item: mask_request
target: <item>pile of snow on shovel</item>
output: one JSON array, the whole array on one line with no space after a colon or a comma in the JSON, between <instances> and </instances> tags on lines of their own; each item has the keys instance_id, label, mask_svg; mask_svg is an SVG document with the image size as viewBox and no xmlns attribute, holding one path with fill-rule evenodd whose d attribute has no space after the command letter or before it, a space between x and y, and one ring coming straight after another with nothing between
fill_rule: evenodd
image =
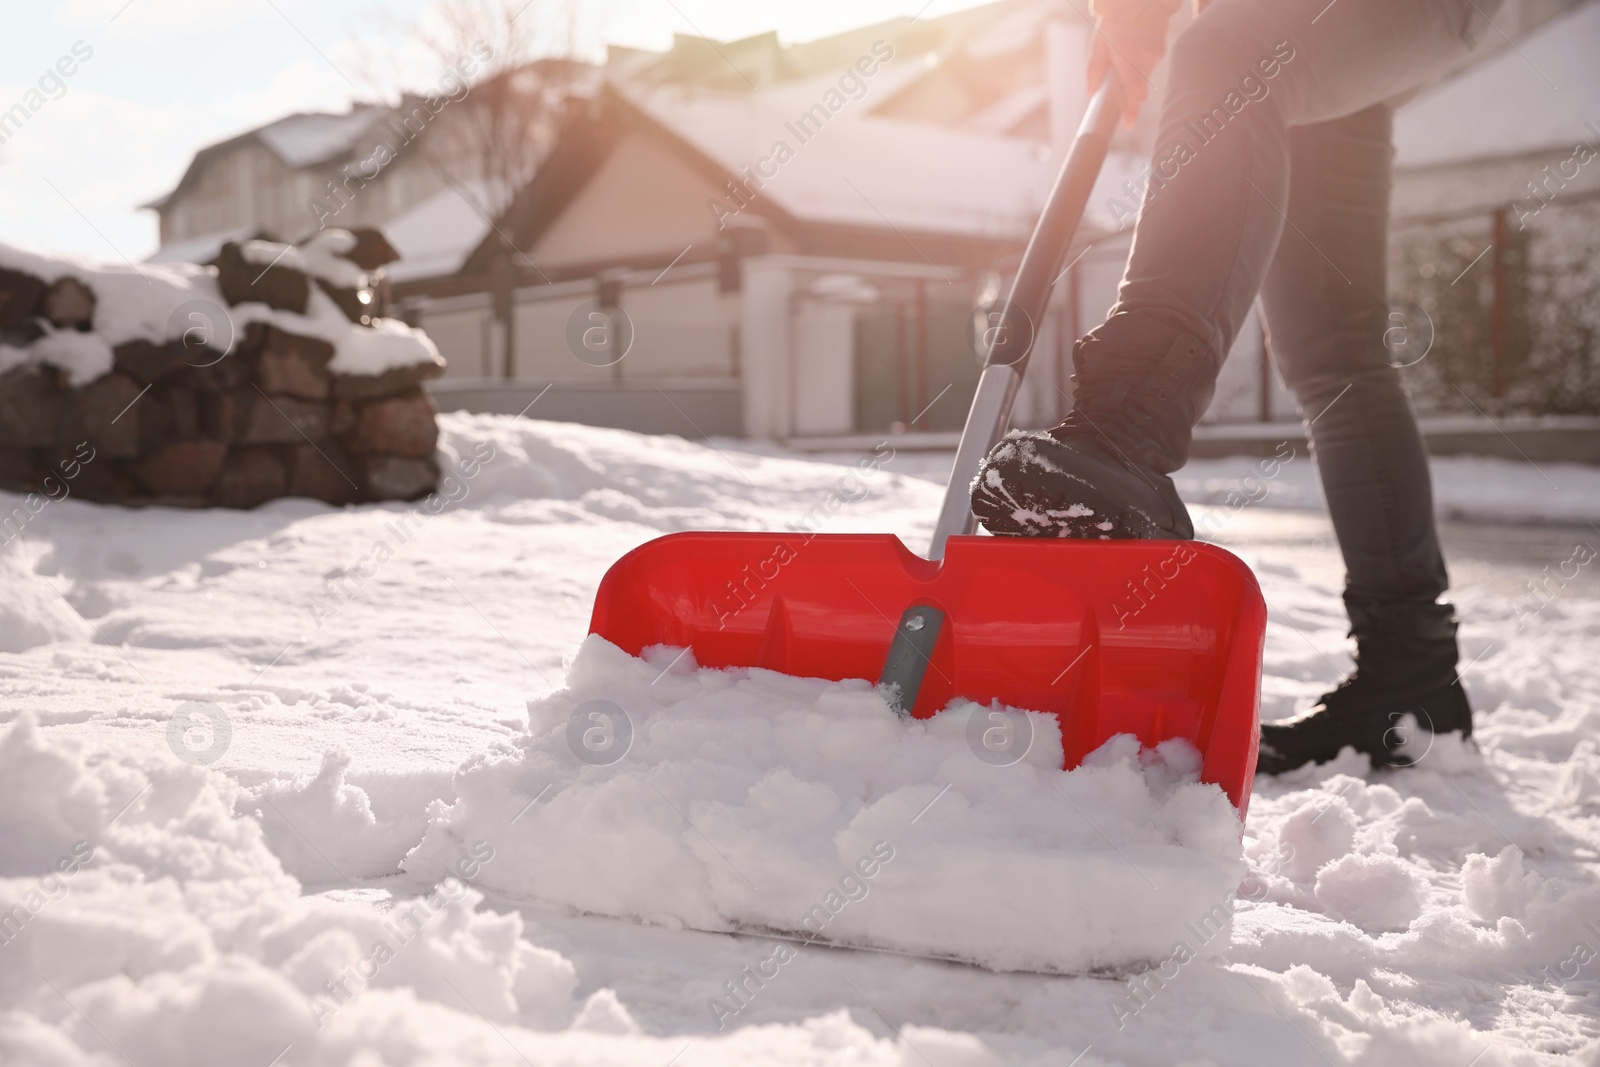
<instances>
[{"instance_id":1,"label":"pile of snow on shovel","mask_svg":"<svg viewBox=\"0 0 1600 1067\"><path fill-rule=\"evenodd\" d=\"M406 859L407 872L427 879L446 871L470 840L494 840L498 858L474 881L492 894L676 928L779 933L805 943L826 942L963 960L1002 970L1097 971L1167 958L1179 944L1195 955L1216 956L1227 946L1231 899L1244 873L1238 816L1221 789L1198 781L1199 753L1183 740L1144 751L1130 735L1116 736L1075 769L1064 773L1058 721L1051 715L958 702L928 721L900 721L869 683L798 679L758 669L700 670L683 650L656 648L640 660L591 635L571 665L567 688L529 706L528 734L484 753L457 771L454 804L436 800L428 833Z\"/></svg>"}]
</instances>

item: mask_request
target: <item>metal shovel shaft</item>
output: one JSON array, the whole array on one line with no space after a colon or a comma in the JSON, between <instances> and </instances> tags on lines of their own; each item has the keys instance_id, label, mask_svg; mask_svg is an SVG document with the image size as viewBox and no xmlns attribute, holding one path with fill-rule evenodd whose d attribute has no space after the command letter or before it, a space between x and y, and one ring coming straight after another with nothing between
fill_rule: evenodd
<instances>
[{"instance_id":1,"label":"metal shovel shaft","mask_svg":"<svg viewBox=\"0 0 1600 1067\"><path fill-rule=\"evenodd\" d=\"M970 504L970 484L985 456L1006 432L1016 394L1025 373L1037 325L1043 322L1051 292L1102 166L1122 110L1120 88L1109 74L1092 98L1025 251L1009 295L984 332L988 347L983 371L962 434L928 553L929 559L942 559L949 536L973 533L976 523Z\"/></svg>"}]
</instances>

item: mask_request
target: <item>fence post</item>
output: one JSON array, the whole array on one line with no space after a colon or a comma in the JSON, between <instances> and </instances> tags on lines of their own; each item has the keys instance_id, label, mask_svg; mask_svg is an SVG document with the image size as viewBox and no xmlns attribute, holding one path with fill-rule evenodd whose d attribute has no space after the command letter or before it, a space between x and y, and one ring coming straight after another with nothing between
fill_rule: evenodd
<instances>
[{"instance_id":1,"label":"fence post","mask_svg":"<svg viewBox=\"0 0 1600 1067\"><path fill-rule=\"evenodd\" d=\"M1506 342L1507 297L1506 288L1506 254L1507 250L1506 209L1502 206L1492 213L1491 315L1490 328L1491 370L1490 396L1496 400L1502 399L1504 391L1504 366Z\"/></svg>"},{"instance_id":2,"label":"fence post","mask_svg":"<svg viewBox=\"0 0 1600 1067\"><path fill-rule=\"evenodd\" d=\"M916 401L920 413L914 417L913 430L922 424L926 413L929 372L928 364L926 279L919 277L914 282L916 317L916 341L915 356L916 380Z\"/></svg>"},{"instance_id":3,"label":"fence post","mask_svg":"<svg viewBox=\"0 0 1600 1067\"><path fill-rule=\"evenodd\" d=\"M502 345L502 377L507 380L515 379L516 373L515 322L516 313L515 300L515 271L509 252L502 249L495 259L496 286L495 295L495 313L501 324L500 337Z\"/></svg>"},{"instance_id":4,"label":"fence post","mask_svg":"<svg viewBox=\"0 0 1600 1067\"><path fill-rule=\"evenodd\" d=\"M906 324L907 306L898 295L893 303L897 406L898 422L903 429L909 429L909 420L912 412L911 401L911 376L909 361Z\"/></svg>"}]
</instances>

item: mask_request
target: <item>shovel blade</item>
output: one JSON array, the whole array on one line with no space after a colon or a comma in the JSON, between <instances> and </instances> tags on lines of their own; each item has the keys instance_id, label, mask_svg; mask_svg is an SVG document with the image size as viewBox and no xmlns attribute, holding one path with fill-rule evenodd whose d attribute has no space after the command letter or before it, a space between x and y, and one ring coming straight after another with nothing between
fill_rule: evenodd
<instances>
[{"instance_id":1,"label":"shovel blade","mask_svg":"<svg viewBox=\"0 0 1600 1067\"><path fill-rule=\"evenodd\" d=\"M1066 769L1118 733L1132 733L1147 747L1181 736L1203 753L1201 779L1223 788L1243 819L1249 800L1259 742L1259 691L1266 611L1257 583L1244 562L1215 546L1189 541L1087 541L953 536L942 561L922 559L889 534L689 532L657 537L613 564L599 586L590 630L633 655L655 645L690 648L701 667L758 667L800 677L879 680L907 608L929 605L944 617L909 713L929 718L956 697L1055 714L1060 720Z\"/></svg>"}]
</instances>

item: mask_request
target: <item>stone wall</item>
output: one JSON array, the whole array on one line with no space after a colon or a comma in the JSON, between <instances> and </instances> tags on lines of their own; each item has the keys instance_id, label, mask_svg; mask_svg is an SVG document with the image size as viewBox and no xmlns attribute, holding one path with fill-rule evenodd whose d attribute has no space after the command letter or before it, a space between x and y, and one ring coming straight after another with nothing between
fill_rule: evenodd
<instances>
[{"instance_id":1,"label":"stone wall","mask_svg":"<svg viewBox=\"0 0 1600 1067\"><path fill-rule=\"evenodd\" d=\"M24 493L42 488L45 478L80 467L72 478L72 494L89 500L249 508L280 496L307 496L334 504L418 497L433 489L439 473L433 456L437 437L433 406L419 384L439 371L433 364L399 368L374 377L329 373L332 345L256 322L227 357L202 347L192 352L181 342L131 342L115 347L115 370L81 388L68 388L64 372L45 364L27 364L0 375L0 488Z\"/></svg>"},{"instance_id":2,"label":"stone wall","mask_svg":"<svg viewBox=\"0 0 1600 1067\"><path fill-rule=\"evenodd\" d=\"M44 358L28 358L0 374L0 489L60 497L62 489L82 499L125 503L249 508L282 496L308 497L335 504L419 498L437 485L435 408L420 386L443 369L437 358L372 374L344 374L329 368L337 348L328 341L290 331L277 324L292 317L277 311L240 324L226 354L197 342L192 334L168 341L131 340L113 346L110 371L75 387L66 369ZM65 276L51 285L8 269L0 283L0 356L24 354L42 337L56 346L91 336L95 305L92 287Z\"/></svg>"}]
</instances>

